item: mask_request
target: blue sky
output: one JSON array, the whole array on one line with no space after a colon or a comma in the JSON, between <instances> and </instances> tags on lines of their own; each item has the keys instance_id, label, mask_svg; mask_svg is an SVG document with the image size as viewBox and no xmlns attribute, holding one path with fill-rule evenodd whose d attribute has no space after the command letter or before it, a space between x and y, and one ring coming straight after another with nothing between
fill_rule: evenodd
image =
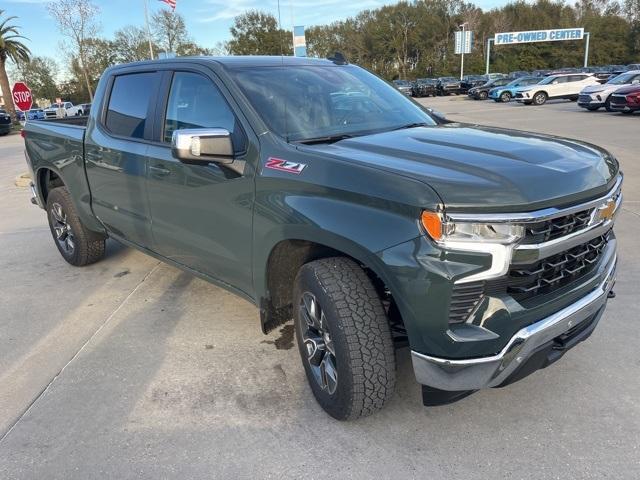
<instances>
[{"instance_id":1,"label":"blue sky","mask_svg":"<svg viewBox=\"0 0 640 480\"><path fill-rule=\"evenodd\" d=\"M227 40L229 36L229 29L234 17L253 8L270 12L277 16L277 0L177 0L177 11L184 15L190 35L200 44L206 47L214 47L217 42ZM51 57L57 60L62 67L65 63L60 50L61 35L46 9L47 0L0 0L0 8L6 10L5 14L18 16L17 24L21 26L22 33L31 40L27 44L34 55ZM354 15L364 9L373 9L394 1L366 0L355 0L348 2L341 0L281 0L281 13L282 23L285 28L290 29L292 16L296 25L311 25L328 23ZM144 0L93 0L100 8L101 36L110 37L113 32L126 25L144 26ZM485 8L507 3L506 0L479 0L473 3ZM150 12L170 8L158 0L148 0Z\"/></svg>"}]
</instances>

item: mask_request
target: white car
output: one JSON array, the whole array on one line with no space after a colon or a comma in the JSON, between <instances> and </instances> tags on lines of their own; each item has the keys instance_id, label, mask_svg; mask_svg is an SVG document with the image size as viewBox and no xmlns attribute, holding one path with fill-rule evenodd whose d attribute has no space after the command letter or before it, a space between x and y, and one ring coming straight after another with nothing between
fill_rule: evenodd
<instances>
[{"instance_id":1,"label":"white car","mask_svg":"<svg viewBox=\"0 0 640 480\"><path fill-rule=\"evenodd\" d=\"M564 99L577 100L580 92L585 87L591 85L600 85L597 80L593 75L584 73L573 73L569 74L563 74L551 75L547 77L539 83L534 85L521 87L516 90L515 99L519 102L526 104L543 105L549 99Z\"/></svg>"},{"instance_id":2,"label":"white car","mask_svg":"<svg viewBox=\"0 0 640 480\"><path fill-rule=\"evenodd\" d=\"M640 84L640 70L634 70L623 73L612 78L602 85L591 85L584 88L580 93L578 100L578 105L589 110L594 111L604 106L607 111L612 111L610 107L610 95L622 86L629 85Z\"/></svg>"},{"instance_id":3,"label":"white car","mask_svg":"<svg viewBox=\"0 0 640 480\"><path fill-rule=\"evenodd\" d=\"M61 118L71 116L82 115L82 110L81 106L75 106L70 102L62 102L60 103L55 103L50 106L44 110L45 118Z\"/></svg>"}]
</instances>

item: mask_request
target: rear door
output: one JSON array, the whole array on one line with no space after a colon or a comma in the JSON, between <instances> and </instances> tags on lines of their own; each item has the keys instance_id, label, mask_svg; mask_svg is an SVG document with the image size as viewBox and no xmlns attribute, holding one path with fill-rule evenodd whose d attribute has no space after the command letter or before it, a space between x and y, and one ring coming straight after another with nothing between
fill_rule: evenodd
<instances>
[{"instance_id":1,"label":"rear door","mask_svg":"<svg viewBox=\"0 0 640 480\"><path fill-rule=\"evenodd\" d=\"M146 189L147 159L148 144L151 139L153 125L152 121L161 73L154 71L138 71L112 76L106 88L104 105L98 113L96 125L89 125L85 149L87 175L92 194L92 207L95 214L114 235L144 247L150 247L152 242L151 231L151 220Z\"/></svg>"},{"instance_id":2,"label":"rear door","mask_svg":"<svg viewBox=\"0 0 640 480\"><path fill-rule=\"evenodd\" d=\"M163 80L165 94L159 97L157 108L158 127L156 141L149 149L148 192L153 223L154 251L178 263L205 274L250 295L253 291L251 262L252 214L254 191L253 166L257 160L257 141L249 142L250 129L242 124L231 105L232 99L212 72L195 67L166 73ZM222 128L231 132L236 158L231 166L215 164L200 165L184 164L172 156L170 142L174 131L188 128Z\"/></svg>"}]
</instances>

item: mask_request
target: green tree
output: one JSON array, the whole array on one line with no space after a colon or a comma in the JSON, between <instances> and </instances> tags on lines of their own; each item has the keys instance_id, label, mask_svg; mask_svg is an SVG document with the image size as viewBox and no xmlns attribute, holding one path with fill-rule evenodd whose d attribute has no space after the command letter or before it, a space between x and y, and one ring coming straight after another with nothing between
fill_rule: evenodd
<instances>
[{"instance_id":1,"label":"green tree","mask_svg":"<svg viewBox=\"0 0 640 480\"><path fill-rule=\"evenodd\" d=\"M115 32L113 42L117 56L118 63L127 63L151 59L149 45L146 31L138 27L130 25L122 28ZM155 52L159 49L157 45L151 45Z\"/></svg>"},{"instance_id":2,"label":"green tree","mask_svg":"<svg viewBox=\"0 0 640 480\"><path fill-rule=\"evenodd\" d=\"M93 100L90 92L95 91L100 77L105 69L117 63L118 57L118 53L114 42L99 38L86 38L84 46L86 70L82 68L82 63L78 55L70 57L69 69L72 78L68 86L75 85L76 91L71 92L76 100L71 100L80 103L84 103L89 99ZM85 70L88 78L89 90L83 81Z\"/></svg>"},{"instance_id":3,"label":"green tree","mask_svg":"<svg viewBox=\"0 0 640 480\"><path fill-rule=\"evenodd\" d=\"M19 27L10 23L17 18L16 16L4 17L5 11L0 9L0 90L2 90L5 106L14 122L17 122L17 117L13 100L6 68L8 59L15 63L28 61L31 53L29 49L24 44L22 41L27 39L19 34Z\"/></svg>"},{"instance_id":4,"label":"green tree","mask_svg":"<svg viewBox=\"0 0 640 480\"><path fill-rule=\"evenodd\" d=\"M41 99L46 99L53 100L60 94L55 80L58 73L58 66L53 59L46 57L33 57L29 60L19 62L15 65L15 69L12 73L12 77L23 81L27 83L31 89L34 100Z\"/></svg>"},{"instance_id":5,"label":"green tree","mask_svg":"<svg viewBox=\"0 0 640 480\"><path fill-rule=\"evenodd\" d=\"M281 55L279 54L291 55L293 50L292 33L288 31L279 28L277 19L272 15L268 13L252 10L235 18L234 23L230 29L231 39L227 44L228 52L234 55Z\"/></svg>"},{"instance_id":6,"label":"green tree","mask_svg":"<svg viewBox=\"0 0 640 480\"><path fill-rule=\"evenodd\" d=\"M91 67L87 51L87 40L95 37L99 29L96 19L100 9L89 0L57 0L47 5L47 9L57 24L61 34L69 38L71 43L71 49L73 53L78 59L80 69L82 73L89 96L92 101L93 98L93 89L91 85L90 74Z\"/></svg>"}]
</instances>

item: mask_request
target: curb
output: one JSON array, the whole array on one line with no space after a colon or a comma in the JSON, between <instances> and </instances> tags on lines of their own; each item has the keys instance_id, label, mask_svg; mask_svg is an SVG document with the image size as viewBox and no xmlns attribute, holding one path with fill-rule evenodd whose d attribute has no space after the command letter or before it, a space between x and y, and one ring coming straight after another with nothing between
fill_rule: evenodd
<instances>
[{"instance_id":1,"label":"curb","mask_svg":"<svg viewBox=\"0 0 640 480\"><path fill-rule=\"evenodd\" d=\"M21 174L15 178L14 182L16 186L25 188L28 187L31 181L31 175L27 172Z\"/></svg>"}]
</instances>

